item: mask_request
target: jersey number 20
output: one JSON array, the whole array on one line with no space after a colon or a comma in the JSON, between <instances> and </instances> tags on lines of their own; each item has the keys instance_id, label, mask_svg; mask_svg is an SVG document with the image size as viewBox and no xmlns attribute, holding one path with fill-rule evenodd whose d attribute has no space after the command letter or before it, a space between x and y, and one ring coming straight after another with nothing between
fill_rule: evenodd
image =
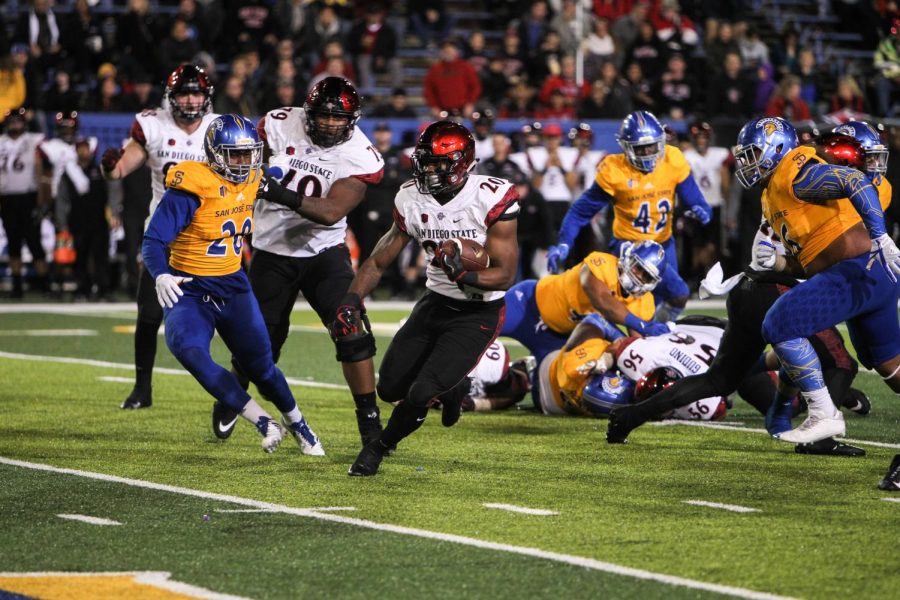
<instances>
[{"instance_id":1,"label":"jersey number 20","mask_svg":"<svg viewBox=\"0 0 900 600\"><path fill-rule=\"evenodd\" d=\"M235 222L230 220L225 221L222 225L222 229L223 237L215 240L209 245L206 254L209 256L223 256L227 254L228 247L225 242L226 238L231 237L231 247L235 255L239 256L241 252L243 240L243 236L249 234L252 229L252 222L251 218L247 218L242 225L240 232L237 231Z\"/></svg>"}]
</instances>

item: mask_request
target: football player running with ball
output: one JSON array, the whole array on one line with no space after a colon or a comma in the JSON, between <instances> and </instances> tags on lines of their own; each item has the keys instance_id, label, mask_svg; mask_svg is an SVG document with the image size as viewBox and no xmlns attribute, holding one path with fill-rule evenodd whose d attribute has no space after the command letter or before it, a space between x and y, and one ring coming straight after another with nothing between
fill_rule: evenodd
<instances>
[{"instance_id":1,"label":"football player running with ball","mask_svg":"<svg viewBox=\"0 0 900 600\"><path fill-rule=\"evenodd\" d=\"M280 183L270 180L261 192L255 209L256 229L253 238L254 254L248 275L270 336L274 357L277 362L289 331L291 311L300 291L331 332L337 355L355 402L357 422L363 445L377 438L382 429L376 401L373 357L375 353L374 338L339 335L330 325L354 275L346 241L346 215L364 200L368 183L376 184L382 179L384 162L380 154L356 124L360 116L360 99L353 85L341 77L327 77L312 87L302 107L285 107L268 112L256 127L266 147L270 165L284 173ZM219 438L229 437L236 415L226 406L218 402L213 408L214 427ZM246 388L247 379L237 360L232 366Z\"/></svg>"},{"instance_id":2,"label":"football player running with ball","mask_svg":"<svg viewBox=\"0 0 900 600\"><path fill-rule=\"evenodd\" d=\"M427 268L427 292L416 304L410 316L392 340L379 369L378 394L383 401L398 403L379 438L366 445L350 468L349 476L375 476L385 454L422 425L435 398L443 404L442 423L449 427L457 422L463 397L467 394L470 382L467 376L502 328L505 309L504 292L514 281L518 255L517 236L518 196L514 185L506 180L469 173L475 161L475 139L464 126L448 121L438 121L428 126L420 136L412 156L414 179L403 185L395 199L394 223L361 267L335 316L334 331L345 336L370 336L362 299L374 289L384 272L411 239L419 241L431 260ZM481 244L489 257L486 269L468 270L467 252L482 249L470 242Z\"/></svg>"},{"instance_id":3,"label":"football player running with ball","mask_svg":"<svg viewBox=\"0 0 900 600\"><path fill-rule=\"evenodd\" d=\"M122 179L146 163L151 171L152 198L145 229L160 202L165 190L165 180L168 170L177 163L185 160L204 161L204 136L210 123L218 116L210 112L214 89L203 69L194 65L187 64L178 67L168 77L164 94L166 109L147 109L136 115L131 128L130 137L123 148L108 148L101 159L101 171L108 180ZM137 296L138 313L134 341L135 383L133 390L121 406L124 410L150 407L152 403L152 374L156 353L158 332L163 320L163 314L154 292L154 283L145 267L139 280Z\"/></svg>"},{"instance_id":4,"label":"football player running with ball","mask_svg":"<svg viewBox=\"0 0 900 600\"><path fill-rule=\"evenodd\" d=\"M242 237L253 233L253 205L261 182L262 146L253 123L238 115L223 115L212 121L205 135L206 162L186 161L173 166L166 175L167 189L145 232L142 251L145 266L153 277L159 302L163 307L167 346L178 360L216 400L254 424L263 437L262 446L266 452L273 452L282 440L282 427L251 399L233 374L214 362L210 355L210 343L214 332L218 333L242 369L264 396L275 404L282 414L282 421L295 438L304 454L324 456L322 445L301 414L283 374L274 364L268 333L247 276L241 268Z\"/></svg>"}]
</instances>

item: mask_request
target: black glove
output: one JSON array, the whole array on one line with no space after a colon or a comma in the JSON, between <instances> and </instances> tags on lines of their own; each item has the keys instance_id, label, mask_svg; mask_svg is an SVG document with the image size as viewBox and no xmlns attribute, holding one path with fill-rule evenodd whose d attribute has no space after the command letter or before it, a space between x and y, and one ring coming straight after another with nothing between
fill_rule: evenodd
<instances>
[{"instance_id":1,"label":"black glove","mask_svg":"<svg viewBox=\"0 0 900 600\"><path fill-rule=\"evenodd\" d=\"M461 246L455 242L456 249L453 254L444 253L442 245L437 247L435 255L439 265L444 271L450 281L456 283L473 285L472 284L477 283L477 275L465 269L461 261L462 251Z\"/></svg>"},{"instance_id":2,"label":"black glove","mask_svg":"<svg viewBox=\"0 0 900 600\"><path fill-rule=\"evenodd\" d=\"M302 204L303 196L297 192L292 191L281 185L275 178L271 176L267 167L263 167L262 172L262 178L257 193L257 199L263 199L286 207L297 213Z\"/></svg>"},{"instance_id":3,"label":"black glove","mask_svg":"<svg viewBox=\"0 0 900 600\"><path fill-rule=\"evenodd\" d=\"M334 320L331 327L331 333L334 339L345 338L349 336L356 337L367 334L369 330L364 308L361 297L357 294L348 292L342 299L340 304L336 312Z\"/></svg>"},{"instance_id":4,"label":"black glove","mask_svg":"<svg viewBox=\"0 0 900 600\"><path fill-rule=\"evenodd\" d=\"M104 175L109 175L115 168L118 162L124 154L124 149L120 148L110 147L104 153L101 160L101 169Z\"/></svg>"}]
</instances>

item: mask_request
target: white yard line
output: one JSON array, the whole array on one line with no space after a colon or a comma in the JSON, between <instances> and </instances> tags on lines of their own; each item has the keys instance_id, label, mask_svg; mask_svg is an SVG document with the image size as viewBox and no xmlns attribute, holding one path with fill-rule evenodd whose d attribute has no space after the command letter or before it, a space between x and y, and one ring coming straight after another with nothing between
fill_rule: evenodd
<instances>
[{"instance_id":1,"label":"white yard line","mask_svg":"<svg viewBox=\"0 0 900 600\"><path fill-rule=\"evenodd\" d=\"M554 516L559 515L559 512L542 509L537 509L501 503L486 503L482 505L487 508L503 510L516 513L540 516Z\"/></svg>"},{"instance_id":2,"label":"white yard line","mask_svg":"<svg viewBox=\"0 0 900 600\"><path fill-rule=\"evenodd\" d=\"M720 509L740 513L749 513L762 512L758 509L736 505L728 504L698 500L685 500L684 503L690 505L706 507Z\"/></svg>"},{"instance_id":3,"label":"white yard line","mask_svg":"<svg viewBox=\"0 0 900 600\"><path fill-rule=\"evenodd\" d=\"M787 597L742 588L705 582L604 562L590 558L547 551L536 548L493 542L475 538L336 515L303 508L297 508L229 495L206 492L198 490L86 471L64 468L0 457L0 464L41 471L82 477L97 480L229 503L302 517L426 539L430 539L526 556L573 565L589 569L682 587L714 592L742 598L765 600L783 599Z\"/></svg>"},{"instance_id":4,"label":"white yard line","mask_svg":"<svg viewBox=\"0 0 900 600\"><path fill-rule=\"evenodd\" d=\"M77 521L100 526L122 525L122 523L108 519L77 514L57 514L56 516L63 519Z\"/></svg>"},{"instance_id":5,"label":"white yard line","mask_svg":"<svg viewBox=\"0 0 900 600\"><path fill-rule=\"evenodd\" d=\"M185 583L171 580L171 572L135 571L133 572L93 572L89 573L71 572L31 572L27 573L5 572L0 572L0 578L75 578L104 577L123 577L132 576L136 583L151 586L198 599L211 600L250 600L244 597L219 593Z\"/></svg>"},{"instance_id":6,"label":"white yard line","mask_svg":"<svg viewBox=\"0 0 900 600\"><path fill-rule=\"evenodd\" d=\"M106 382L119 383L134 384L134 378L111 376L98 376L97 380Z\"/></svg>"},{"instance_id":7,"label":"white yard line","mask_svg":"<svg viewBox=\"0 0 900 600\"><path fill-rule=\"evenodd\" d=\"M99 331L91 329L14 329L12 330L0 330L0 336L7 337L67 337L90 336L97 336Z\"/></svg>"},{"instance_id":8,"label":"white yard line","mask_svg":"<svg viewBox=\"0 0 900 600\"><path fill-rule=\"evenodd\" d=\"M765 429L761 428L753 428L737 426L734 424L709 422L703 421L692 421L671 419L652 423L657 426L687 426L722 430L739 431L764 434L769 435ZM851 444L860 444L893 449L900 449L900 444L864 440L848 438L835 438L840 441Z\"/></svg>"},{"instance_id":9,"label":"white yard line","mask_svg":"<svg viewBox=\"0 0 900 600\"><path fill-rule=\"evenodd\" d=\"M896 497L884 497L886 498L882 498L882 500L890 502L900 503L900 498Z\"/></svg>"},{"instance_id":10,"label":"white yard line","mask_svg":"<svg viewBox=\"0 0 900 600\"><path fill-rule=\"evenodd\" d=\"M306 510L321 512L344 512L355 511L356 507L340 506L334 506L332 507L313 507L305 509ZM222 513L258 513L277 512L269 509L216 509L215 512Z\"/></svg>"}]
</instances>

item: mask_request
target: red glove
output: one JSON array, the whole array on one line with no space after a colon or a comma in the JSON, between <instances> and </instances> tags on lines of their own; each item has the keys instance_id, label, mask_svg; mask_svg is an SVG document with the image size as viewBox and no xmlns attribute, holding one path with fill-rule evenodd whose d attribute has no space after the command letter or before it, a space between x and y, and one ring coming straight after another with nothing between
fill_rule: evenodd
<instances>
[{"instance_id":1,"label":"red glove","mask_svg":"<svg viewBox=\"0 0 900 600\"><path fill-rule=\"evenodd\" d=\"M105 175L109 175L115 168L118 162L124 154L124 149L120 148L107 148L101 159L101 169Z\"/></svg>"}]
</instances>

